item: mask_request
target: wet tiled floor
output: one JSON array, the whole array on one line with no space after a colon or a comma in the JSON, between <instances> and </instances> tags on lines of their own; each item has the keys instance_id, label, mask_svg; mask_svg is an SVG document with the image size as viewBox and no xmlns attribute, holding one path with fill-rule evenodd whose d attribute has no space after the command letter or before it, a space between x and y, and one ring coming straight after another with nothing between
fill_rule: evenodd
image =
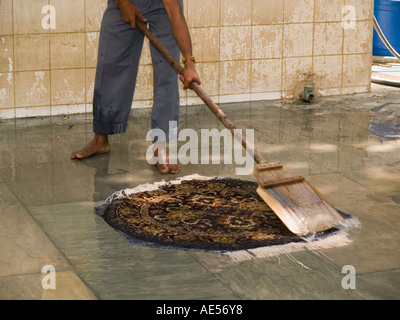
<instances>
[{"instance_id":1,"label":"wet tiled floor","mask_svg":"<svg viewBox=\"0 0 400 320\"><path fill-rule=\"evenodd\" d=\"M0 299L399 299L400 292L400 90L390 89L355 96L318 98L316 102L309 104L276 101L234 104L221 106L238 128L255 128L255 146L267 161L281 161L290 172L306 176L332 204L360 220L360 228L351 230L348 236L353 242L346 246L318 251L305 251L274 257L235 262L220 253L170 250L133 245L95 214L93 208L116 191L141 184L177 178L160 174L144 160L148 144L144 139L150 125L150 110L133 110L127 134L111 137L111 153L82 161L70 160L70 153L86 144L92 138L91 115L11 120L0 120L0 162ZM205 129L224 128L206 107L182 107L180 128ZM184 165L179 177L196 173L204 176L235 177L235 166L226 164ZM57 285L55 290L44 290L41 285L42 269L46 265L55 266ZM356 273L356 289L344 290L341 284L344 276L341 269L346 265L354 266ZM238 178L256 181L253 175Z\"/></svg>"}]
</instances>

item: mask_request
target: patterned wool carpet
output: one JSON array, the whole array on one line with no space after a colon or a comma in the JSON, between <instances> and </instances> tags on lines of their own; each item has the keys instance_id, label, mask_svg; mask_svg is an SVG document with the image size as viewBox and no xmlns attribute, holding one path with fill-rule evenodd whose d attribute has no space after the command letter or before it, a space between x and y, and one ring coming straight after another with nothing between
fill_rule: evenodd
<instances>
[{"instance_id":1,"label":"patterned wool carpet","mask_svg":"<svg viewBox=\"0 0 400 320\"><path fill-rule=\"evenodd\" d=\"M133 242L160 247L196 250L227 251L244 250L262 247L282 245L292 243L304 242L305 240L290 232L264 201L260 197L256 191L258 184L254 182L228 178L215 178L207 180L184 180L177 184L171 183L166 183L154 188L132 193L124 192L108 201L106 205L96 208L97 213L111 226L126 236ZM337 233L337 228L314 235L314 239L322 239Z\"/></svg>"}]
</instances>

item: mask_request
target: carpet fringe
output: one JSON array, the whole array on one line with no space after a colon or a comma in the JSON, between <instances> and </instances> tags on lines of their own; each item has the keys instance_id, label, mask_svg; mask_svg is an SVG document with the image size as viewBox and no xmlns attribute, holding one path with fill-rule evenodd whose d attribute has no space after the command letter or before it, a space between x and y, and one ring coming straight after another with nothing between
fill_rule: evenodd
<instances>
[{"instance_id":1,"label":"carpet fringe","mask_svg":"<svg viewBox=\"0 0 400 320\"><path fill-rule=\"evenodd\" d=\"M349 245L352 241L348 238L346 232L340 231L336 234L323 239L303 242L295 243L291 243L282 245L270 246L246 250L234 251L228 252L224 252L223 255L227 255L231 261L237 262L254 259L260 258L273 257L278 256L284 254L286 255L295 252L306 251L308 250L313 251L338 247Z\"/></svg>"},{"instance_id":2,"label":"carpet fringe","mask_svg":"<svg viewBox=\"0 0 400 320\"><path fill-rule=\"evenodd\" d=\"M190 175L178 178L178 179L166 182L165 180L160 182L156 182L151 184L145 184L139 185L133 188L129 188L122 190L116 192L109 197L105 201L106 203L110 203L115 200L120 199L129 199L129 195L141 192L152 191L158 190L159 188L164 186L168 184L180 184L184 181L197 180L205 180L205 181L214 179L216 177L207 177L196 174L192 174L194 175Z\"/></svg>"}]
</instances>

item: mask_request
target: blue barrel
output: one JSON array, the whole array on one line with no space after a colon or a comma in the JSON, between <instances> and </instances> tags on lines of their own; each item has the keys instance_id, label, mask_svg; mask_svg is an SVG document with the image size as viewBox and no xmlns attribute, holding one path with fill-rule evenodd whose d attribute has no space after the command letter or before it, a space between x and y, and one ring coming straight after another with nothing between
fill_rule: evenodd
<instances>
[{"instance_id":1,"label":"blue barrel","mask_svg":"<svg viewBox=\"0 0 400 320\"><path fill-rule=\"evenodd\" d=\"M374 14L381 28L383 33L389 42L397 52L400 52L400 0L375 0ZM393 56L391 52L387 49L385 45L381 40L374 28L373 41L373 56Z\"/></svg>"}]
</instances>

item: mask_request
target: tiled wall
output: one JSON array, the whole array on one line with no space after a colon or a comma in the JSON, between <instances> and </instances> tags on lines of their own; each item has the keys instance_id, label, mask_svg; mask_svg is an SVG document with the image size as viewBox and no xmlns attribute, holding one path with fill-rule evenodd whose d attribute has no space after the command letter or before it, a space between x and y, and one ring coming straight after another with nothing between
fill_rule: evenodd
<instances>
[{"instance_id":1,"label":"tiled wall","mask_svg":"<svg viewBox=\"0 0 400 320\"><path fill-rule=\"evenodd\" d=\"M205 91L218 103L241 101L298 98L307 81L312 80L315 86L317 95L333 95L366 92L370 87L370 74L372 58L373 0L184 0L185 12L191 33L199 70ZM100 24L107 0L0 0L0 118L7 118L91 112L91 108ZM152 69L147 42L142 57L133 107L150 107L152 102ZM201 103L194 93L181 91L181 105L189 105ZM55 8L55 29L45 29L51 25L46 17L51 12L45 10L48 4Z\"/></svg>"}]
</instances>

